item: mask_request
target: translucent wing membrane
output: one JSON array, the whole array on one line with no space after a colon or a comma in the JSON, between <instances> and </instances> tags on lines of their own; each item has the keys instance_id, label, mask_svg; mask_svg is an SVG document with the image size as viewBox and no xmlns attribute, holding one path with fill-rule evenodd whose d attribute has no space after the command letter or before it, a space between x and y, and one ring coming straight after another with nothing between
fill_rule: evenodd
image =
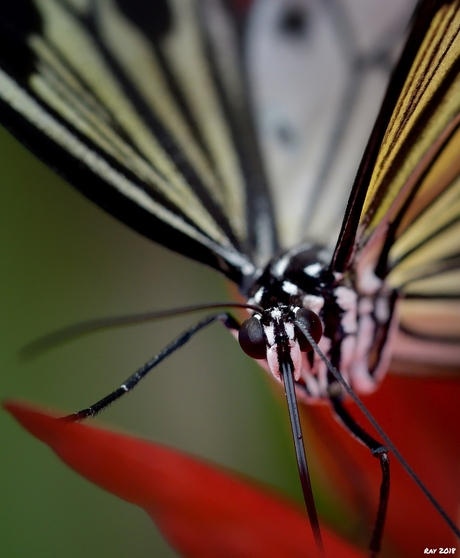
<instances>
[{"instance_id":1,"label":"translucent wing membrane","mask_svg":"<svg viewBox=\"0 0 460 558\"><path fill-rule=\"evenodd\" d=\"M415 3L411 0L386 2L346 0L311 1L273 0L256 1L248 26L247 50L250 70L251 88L256 99L255 108L260 138L271 184L281 246L289 248L307 240L327 246L333 251L354 178L387 84L390 72L396 62L407 25Z\"/></svg>"},{"instance_id":2,"label":"translucent wing membrane","mask_svg":"<svg viewBox=\"0 0 460 558\"><path fill-rule=\"evenodd\" d=\"M336 254L337 268L351 266L356 271L363 290L371 274L406 295L400 306L400 333L395 356L405 360L421 360L431 367L433 363L457 365L460 360L460 328L458 318L460 310L460 206L459 202L460 188L460 2L427 2L410 39L413 49L408 51L396 71L380 117L389 119L378 152L376 148L381 127L375 129L359 176L369 179L368 191L356 189L351 201ZM360 210L359 203L354 210L353 205L360 197L363 202L354 249L347 243L347 236L352 228L347 223L347 218ZM373 158L376 164L370 173Z\"/></svg>"},{"instance_id":3,"label":"translucent wing membrane","mask_svg":"<svg viewBox=\"0 0 460 558\"><path fill-rule=\"evenodd\" d=\"M69 2L54 0L38 0L34 3L18 2L2 8L0 92L2 119L29 146L89 197L135 229L166 246L220 269L237 282L274 253L276 242L269 201L245 98L245 86L239 63L239 37L229 13L216 3L176 2L135 3L107 0L99 2Z\"/></svg>"}]
</instances>

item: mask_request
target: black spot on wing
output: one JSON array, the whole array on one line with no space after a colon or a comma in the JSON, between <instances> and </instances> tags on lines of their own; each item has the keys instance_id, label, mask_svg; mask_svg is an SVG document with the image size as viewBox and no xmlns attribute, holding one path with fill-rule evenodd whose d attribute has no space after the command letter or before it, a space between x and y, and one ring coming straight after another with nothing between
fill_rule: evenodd
<instances>
[{"instance_id":1,"label":"black spot on wing","mask_svg":"<svg viewBox=\"0 0 460 558\"><path fill-rule=\"evenodd\" d=\"M24 0L16 0L13 2L3 2L0 11L0 65L19 82L23 85L27 80L28 76L34 71L36 57L27 45L27 41L30 36L34 34L41 34L42 30L42 21L40 15L31 2Z\"/></svg>"},{"instance_id":2,"label":"black spot on wing","mask_svg":"<svg viewBox=\"0 0 460 558\"><path fill-rule=\"evenodd\" d=\"M167 0L117 0L118 6L125 16L135 24L152 42L156 42L160 38L167 34L173 24L172 14Z\"/></svg>"},{"instance_id":3,"label":"black spot on wing","mask_svg":"<svg viewBox=\"0 0 460 558\"><path fill-rule=\"evenodd\" d=\"M287 148L294 148L299 143L299 139L295 129L291 126L289 122L280 122L275 128L275 133L278 140L280 144Z\"/></svg>"},{"instance_id":4,"label":"black spot on wing","mask_svg":"<svg viewBox=\"0 0 460 558\"><path fill-rule=\"evenodd\" d=\"M301 39L305 38L308 32L309 24L309 20L308 13L304 6L296 5L284 7L279 19L277 27L279 32L283 35L290 38Z\"/></svg>"}]
</instances>

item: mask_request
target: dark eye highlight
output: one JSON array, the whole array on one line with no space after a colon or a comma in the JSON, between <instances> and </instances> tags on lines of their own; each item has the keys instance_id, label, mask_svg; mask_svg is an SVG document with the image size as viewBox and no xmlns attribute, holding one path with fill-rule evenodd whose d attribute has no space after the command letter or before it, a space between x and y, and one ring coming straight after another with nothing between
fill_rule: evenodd
<instances>
[{"instance_id":1,"label":"dark eye highlight","mask_svg":"<svg viewBox=\"0 0 460 558\"><path fill-rule=\"evenodd\" d=\"M310 310L304 309L299 309L296 314L296 320L302 324L309 332L317 344L320 340L323 333L323 329L321 321L317 314ZM296 328L296 334L300 349L304 352L308 352L312 350L312 346L297 326Z\"/></svg>"},{"instance_id":2,"label":"dark eye highlight","mask_svg":"<svg viewBox=\"0 0 460 558\"><path fill-rule=\"evenodd\" d=\"M238 338L240 346L247 355L255 359L262 359L266 358L266 346L263 328L259 320L254 317L252 317L244 321L239 331Z\"/></svg>"}]
</instances>

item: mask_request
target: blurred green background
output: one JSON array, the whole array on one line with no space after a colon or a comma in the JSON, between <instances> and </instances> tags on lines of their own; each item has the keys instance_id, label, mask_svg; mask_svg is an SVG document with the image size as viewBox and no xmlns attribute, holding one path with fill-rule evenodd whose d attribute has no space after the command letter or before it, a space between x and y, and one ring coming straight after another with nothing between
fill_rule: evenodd
<instances>
[{"instance_id":1,"label":"blurred green background","mask_svg":"<svg viewBox=\"0 0 460 558\"><path fill-rule=\"evenodd\" d=\"M91 204L25 150L4 131L0 130L1 215L0 226L1 311L0 386L1 399L20 398L65 411L75 411L103 397L197 318L192 316L98 333L69 343L27 363L17 356L22 346L42 335L71 324L91 319L230 299L226 283L214 272L169 252L144 239ZM203 332L155 371L134 391L98 418L99 422L191 452L262 480L298 497L298 485L287 420L282 400L273 395L263 372L243 354L232 337L218 324ZM9 558L98 557L176 557L144 512L93 486L68 469L47 448L23 431L5 412L1 410L0 509L0 556Z\"/></svg>"}]
</instances>

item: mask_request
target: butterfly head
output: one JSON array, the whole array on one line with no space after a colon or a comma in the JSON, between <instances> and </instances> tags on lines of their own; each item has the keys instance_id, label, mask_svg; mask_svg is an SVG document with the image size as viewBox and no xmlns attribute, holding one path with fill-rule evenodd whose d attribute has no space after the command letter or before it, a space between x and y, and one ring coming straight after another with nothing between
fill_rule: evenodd
<instances>
[{"instance_id":1,"label":"butterfly head","mask_svg":"<svg viewBox=\"0 0 460 558\"><path fill-rule=\"evenodd\" d=\"M243 323L240 329L238 338L241 347L248 356L258 360L266 360L269 370L276 379L281 380L280 366L281 362L291 361L294 369L294 377L297 382L300 378L302 366L303 354L311 351L312 347L304 335L294 322L301 322L308 330L317 344L322 337L323 329L321 321L317 314L311 310L294 306L279 305L261 313L257 313Z\"/></svg>"}]
</instances>

